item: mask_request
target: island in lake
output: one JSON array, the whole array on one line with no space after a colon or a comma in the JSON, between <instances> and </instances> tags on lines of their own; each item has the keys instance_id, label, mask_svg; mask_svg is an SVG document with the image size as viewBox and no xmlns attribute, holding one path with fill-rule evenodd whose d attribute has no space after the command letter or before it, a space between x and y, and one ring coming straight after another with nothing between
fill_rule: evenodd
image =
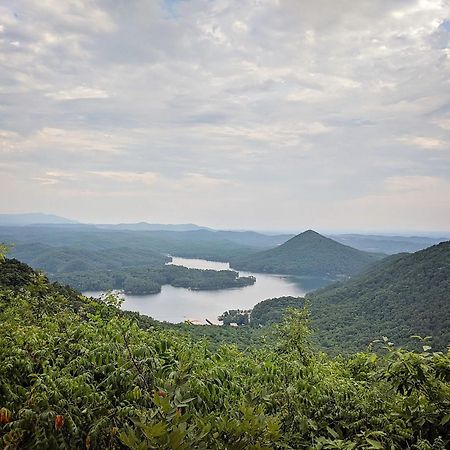
<instances>
[{"instance_id":1,"label":"island in lake","mask_svg":"<svg viewBox=\"0 0 450 450\"><path fill-rule=\"evenodd\" d=\"M114 289L123 290L126 294L143 295L156 294L160 292L163 285L170 285L174 287L181 287L193 290L216 290L248 286L254 284L257 279L253 276L240 277L238 271L230 270L203 270L174 265L166 265L158 267L140 267L124 268L116 271L110 270L97 271L94 276L90 277L84 272L72 272L59 277L59 281L82 291L97 290L107 290Z\"/></svg>"}]
</instances>

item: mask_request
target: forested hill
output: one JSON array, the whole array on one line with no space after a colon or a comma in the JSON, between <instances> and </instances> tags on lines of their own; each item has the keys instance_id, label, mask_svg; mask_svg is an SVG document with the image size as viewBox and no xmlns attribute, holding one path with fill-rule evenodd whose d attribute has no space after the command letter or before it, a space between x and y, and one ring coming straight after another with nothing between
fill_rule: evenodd
<instances>
[{"instance_id":1,"label":"forested hill","mask_svg":"<svg viewBox=\"0 0 450 450\"><path fill-rule=\"evenodd\" d=\"M386 336L396 344L408 345L411 335L433 336L432 342L433 348L443 350L450 344L450 240L415 253L395 255L388 257L353 279L324 288L307 296L310 300L317 340L326 348L346 350L361 349L374 339Z\"/></svg>"},{"instance_id":2,"label":"forested hill","mask_svg":"<svg viewBox=\"0 0 450 450\"><path fill-rule=\"evenodd\" d=\"M236 258L231 261L232 268L257 272L276 273L334 278L351 276L359 272L375 261L381 259L383 255L369 253L352 248L325 237L312 230L308 230L292 238L283 244L275 248L257 253L253 255Z\"/></svg>"}]
</instances>

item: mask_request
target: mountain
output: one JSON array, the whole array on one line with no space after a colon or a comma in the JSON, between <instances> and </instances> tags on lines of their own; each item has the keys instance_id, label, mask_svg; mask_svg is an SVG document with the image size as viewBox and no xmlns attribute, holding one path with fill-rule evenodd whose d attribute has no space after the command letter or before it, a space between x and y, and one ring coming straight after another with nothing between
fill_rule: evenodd
<instances>
[{"instance_id":1,"label":"mountain","mask_svg":"<svg viewBox=\"0 0 450 450\"><path fill-rule=\"evenodd\" d=\"M50 214L36 213L27 213L23 214L0 214L0 226L22 226L40 224L76 224L77 222L66 218Z\"/></svg>"},{"instance_id":2,"label":"mountain","mask_svg":"<svg viewBox=\"0 0 450 450\"><path fill-rule=\"evenodd\" d=\"M328 277L334 279L354 275L372 263L382 258L383 255L367 253L347 246L325 237L312 230L308 230L292 238L278 247L268 250L255 253L253 255L236 258L230 262L233 268L256 272L277 273L308 276Z\"/></svg>"},{"instance_id":3,"label":"mountain","mask_svg":"<svg viewBox=\"0 0 450 450\"><path fill-rule=\"evenodd\" d=\"M189 231L204 230L208 230L208 227L203 227L193 224L156 224L144 222L137 223L132 223L110 224L99 224L95 225L99 228L117 230L145 231Z\"/></svg>"},{"instance_id":4,"label":"mountain","mask_svg":"<svg viewBox=\"0 0 450 450\"><path fill-rule=\"evenodd\" d=\"M307 295L311 302L311 310L317 341L326 349L348 351L364 349L372 340L386 336L396 344L406 346L411 344L410 335L431 336L433 348L443 350L450 344L450 240L412 254L401 254L388 257L377 263L364 272L350 280L330 286Z\"/></svg>"},{"instance_id":5,"label":"mountain","mask_svg":"<svg viewBox=\"0 0 450 450\"><path fill-rule=\"evenodd\" d=\"M329 235L330 238L336 241L363 251L374 252L389 254L393 254L406 252L410 253L418 251L448 240L448 238L442 237L410 236L367 235L355 234L343 234L341 235Z\"/></svg>"}]
</instances>

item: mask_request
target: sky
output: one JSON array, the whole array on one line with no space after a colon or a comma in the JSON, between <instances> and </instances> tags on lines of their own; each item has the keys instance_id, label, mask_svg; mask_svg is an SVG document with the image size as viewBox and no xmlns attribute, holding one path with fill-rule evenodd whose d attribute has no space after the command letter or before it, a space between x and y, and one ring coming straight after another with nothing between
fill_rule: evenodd
<instances>
[{"instance_id":1,"label":"sky","mask_svg":"<svg viewBox=\"0 0 450 450\"><path fill-rule=\"evenodd\" d=\"M220 228L291 230L295 229L395 231L450 231L450 0L235 0L3 0L0 5L0 213L45 212L93 223L118 222L193 223Z\"/></svg>"}]
</instances>

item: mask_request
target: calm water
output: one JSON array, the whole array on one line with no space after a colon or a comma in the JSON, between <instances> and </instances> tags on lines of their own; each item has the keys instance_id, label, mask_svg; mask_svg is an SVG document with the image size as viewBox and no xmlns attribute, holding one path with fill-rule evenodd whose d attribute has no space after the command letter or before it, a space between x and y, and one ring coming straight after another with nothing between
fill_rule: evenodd
<instances>
[{"instance_id":1,"label":"calm water","mask_svg":"<svg viewBox=\"0 0 450 450\"><path fill-rule=\"evenodd\" d=\"M240 276L247 276L252 275L256 277L256 282L253 286L213 291L197 291L165 285L159 294L139 296L133 295L124 295L123 309L135 311L148 315L158 320L176 323L181 322L187 319L194 320L204 323L206 318L213 322L217 322L217 317L226 310L235 309L250 309L258 302L270 298L284 296L302 296L308 291L300 282L285 276L244 272L240 271ZM230 268L228 263L186 258L173 257L172 264L185 266L191 268L225 270ZM98 296L102 293L94 292L86 292L85 295L92 296Z\"/></svg>"}]
</instances>

